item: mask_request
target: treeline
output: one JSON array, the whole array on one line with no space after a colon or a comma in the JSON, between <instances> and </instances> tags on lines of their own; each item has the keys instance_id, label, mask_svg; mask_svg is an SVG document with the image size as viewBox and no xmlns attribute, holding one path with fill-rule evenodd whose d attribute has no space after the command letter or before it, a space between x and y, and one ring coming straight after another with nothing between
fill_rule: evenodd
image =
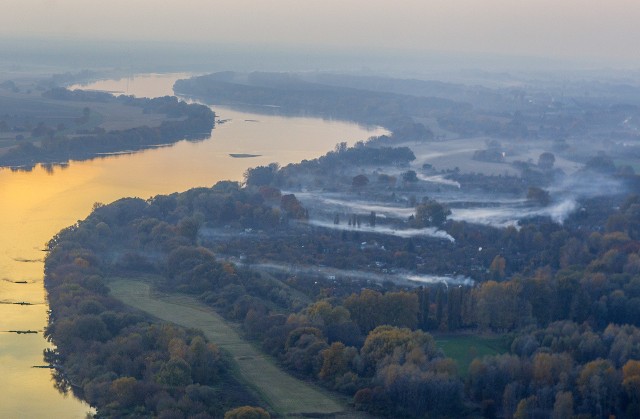
<instances>
[{"instance_id":1,"label":"treeline","mask_svg":"<svg viewBox=\"0 0 640 419\"><path fill-rule=\"evenodd\" d=\"M126 198L107 206L98 206L88 219L58 234L50 243L51 251L47 259L47 286L52 314L47 334L58 347L54 358L69 383L79 386L78 394L97 406L99 412L156 412L159 407L148 402L155 390L167 391L166 385L176 387L173 408L188 416L192 412L182 405L194 385L214 387L216 383L203 382L193 376L198 370L191 356L194 337L185 334L180 341L167 337L169 354L155 365L140 364L150 356L139 345L148 345L157 352L162 343L145 338L151 331L141 331L135 316L122 309L113 314L103 278L110 275L153 273L157 275L156 286L168 291L180 291L198 295L229 318L242 321L249 336L262 341L265 349L296 374L322 378L328 386L352 394L357 393L356 404L363 409L418 417L425 406L430 411L459 413L463 385L456 376L454 362L444 358L430 335L415 329L416 325L411 319L417 296L409 293L377 294L379 313L372 324L360 324L367 314L351 316L348 310L317 299L314 289L247 270L217 259L211 251L196 244L198 230L233 225L241 229L257 224L238 213L243 209L253 214L277 212L278 200L264 201L264 190L241 189L230 183L223 183L212 189L203 188L147 201ZM117 390L122 385L132 385L143 381L134 393L146 395L120 400L126 392ZM345 303L352 310L371 310L355 295ZM238 210L232 220L226 217L223 207L231 201ZM407 398L407 389L422 395L418 405ZM402 377L385 383L382 377L392 372ZM123 367L119 354L132 357ZM286 223L272 224L271 228L286 229ZM152 331L165 330L165 326L149 325ZM213 346L207 358L220 356ZM138 340L129 337L129 332L142 337ZM286 195L278 201L286 207ZM106 362L109 351L117 352ZM210 415L214 406L209 405L206 410ZM95 361L100 367L88 368ZM215 368L225 370L219 362Z\"/></svg>"},{"instance_id":2,"label":"treeline","mask_svg":"<svg viewBox=\"0 0 640 419\"><path fill-rule=\"evenodd\" d=\"M427 81L392 79L377 77L320 74L270 73L261 72L247 73L221 72L177 81L174 87L177 92L215 103L289 115L312 115L352 120L360 123L381 125L394 132L391 140L420 141L457 136L465 137L486 136L493 138L535 140L539 138L553 139L559 152L568 146L566 140L580 144L583 139L592 136L608 143L615 156L624 159L637 152L637 147L629 146L638 136L631 128L619 126L619 122L638 116L638 107L631 87L623 92L612 86L598 86L587 98L580 89L575 89L563 102L549 95L546 88L531 86L524 90L517 88L489 88L476 85L468 86ZM589 147L576 147L571 152L573 158L589 153ZM419 121L435 120L432 127L436 134ZM488 157L492 160L501 156L493 155ZM400 135L407 130L411 136Z\"/></svg>"},{"instance_id":3,"label":"treeline","mask_svg":"<svg viewBox=\"0 0 640 419\"><path fill-rule=\"evenodd\" d=\"M407 167L411 161L415 160L415 154L407 147L370 147L361 142L357 143L354 147L349 147L344 142L336 145L335 149L318 158L311 160L304 160L300 163L290 164L281 168L277 163L247 169L244 175L245 185L250 186L272 186L280 188L291 187L296 187L305 182L316 182L318 187L324 182L327 187L332 186L325 180L328 176L333 183L341 181L347 185L352 184L352 173L356 168L384 166Z\"/></svg>"},{"instance_id":4,"label":"treeline","mask_svg":"<svg viewBox=\"0 0 640 419\"><path fill-rule=\"evenodd\" d=\"M186 330L170 325L156 323L127 308L109 296L105 279L107 272L101 259L75 241L74 234L83 234L84 226L59 235L57 244L48 255L46 265L46 286L51 315L44 335L57 347L45 350L45 359L53 368L57 386L62 391L71 391L97 409L97 417L148 417L171 418L190 417L209 418L222 417L224 412L238 406L259 404L252 394L235 379L230 369L230 360L214 344L206 342L201 332Z\"/></svg>"},{"instance_id":5,"label":"treeline","mask_svg":"<svg viewBox=\"0 0 640 419\"><path fill-rule=\"evenodd\" d=\"M152 417L222 417L224 412L239 406L260 404L249 391L236 381L230 370L231 361L213 344L206 342L200 333L152 322L109 297L107 277L114 274L155 275L155 285L166 290L202 294L214 292L232 284L244 283L257 295L268 293L277 295L288 311L296 306L261 281L258 275L236 269L233 265L217 261L210 251L196 245L198 230L205 225L264 228L276 228L287 220L289 212L296 210L295 197L258 191L248 192L232 182L221 182L213 188L202 188L168 196L159 196L150 200L124 199L107 206L96 204L93 213L84 221L62 231L49 242L45 281L51 312L46 335L56 346L55 350L46 352L45 357L54 368L60 389L69 389L95 407L101 417L147 416ZM270 201L265 203L265 193Z\"/></svg>"},{"instance_id":6,"label":"treeline","mask_svg":"<svg viewBox=\"0 0 640 419\"><path fill-rule=\"evenodd\" d=\"M412 130L415 126L414 116L421 117L461 112L471 109L469 104L436 97L421 97L344 87L338 87L320 83L306 81L293 74L253 72L247 75L230 72L222 72L177 81L174 86L175 93L195 97L216 104L247 107L254 104L264 112L264 105L276 107L278 113L297 115L311 114L315 116L353 121L365 124L381 125L393 131ZM412 137L405 140L430 140L434 135L424 126L419 130L411 131Z\"/></svg>"},{"instance_id":7,"label":"treeline","mask_svg":"<svg viewBox=\"0 0 640 419\"><path fill-rule=\"evenodd\" d=\"M500 282L491 280L472 288L439 286L411 291L361 291L346 297L332 297L313 303L295 315L282 316L255 302L248 311L233 311L234 318L241 319L248 334L261 340L263 348L281 359L284 365L300 374L318 378L331 388L352 395L357 406L378 413L408 417L425 414L463 416L477 414L487 417L571 417L575 415L594 417L637 417L640 413L638 382L640 378L640 317L637 285L640 272L636 267L640 245L628 235L634 235L636 197L631 197L609 219L606 233L592 232L584 243L560 228L552 236L563 243L556 258L530 275L516 275L510 280L504 280L506 262L503 256L496 256L488 269ZM388 341L398 358L388 359L375 367L369 362L368 344L380 333L403 334L393 327L432 331L489 331L508 334L510 353L476 360L470 366L468 376L458 377L453 361L432 355L420 356L427 364L437 362L443 370L431 370L424 364L407 362L408 355Z\"/></svg>"},{"instance_id":8,"label":"treeline","mask_svg":"<svg viewBox=\"0 0 640 419\"><path fill-rule=\"evenodd\" d=\"M640 348L640 330L634 326L624 325L610 325L603 331L593 330L586 324L578 324L570 321L554 322L544 329L523 330L514 340L511 347L511 353L474 360L469 369L467 384L469 397L481 405L484 417L559 417L603 417L635 418L640 414L639 394L640 370L639 352Z\"/></svg>"},{"instance_id":9,"label":"treeline","mask_svg":"<svg viewBox=\"0 0 640 419\"><path fill-rule=\"evenodd\" d=\"M66 89L56 88L44 93L44 96L59 100L106 102L117 102L141 108L146 112L166 115L166 119L157 127L143 126L129 129L108 131L98 128L90 132L72 136L52 134L41 136L40 147L30 142L24 142L0 156L0 165L8 166L31 165L38 163L59 163L71 160L79 160L92 158L102 154L140 150L154 146L169 144L185 139L197 140L207 138L213 128L215 115L211 109L202 105L185 103L172 96L150 99L125 96L114 97L110 94L98 92L70 91Z\"/></svg>"},{"instance_id":10,"label":"treeline","mask_svg":"<svg viewBox=\"0 0 640 419\"><path fill-rule=\"evenodd\" d=\"M597 200L562 225L536 219L518 228L497 229L447 221L443 226L457 241L445 245L436 239L407 239L354 232L343 233L304 227L288 220L308 218L307 212L294 195L283 195L272 183L254 182L243 188L232 182L221 182L215 186L145 200L127 198L107 206L97 205L91 217L54 237L47 263L47 288L51 293L52 322L47 332L58 346L58 360L68 381L98 394L93 399L99 407L114 401L113 381L126 376L119 369L99 391L85 384L97 379L76 353L76 347L93 350L74 340L110 343L110 317L105 314L104 276L153 274L158 288L194 294L228 318L242 323L245 332L293 373L315 379L332 389L352 396L356 407L379 414L400 417L448 416L525 417L568 417L575 415L634 417L640 414L637 389L640 353L640 304L640 237L639 198L631 195L614 210ZM289 274L274 276L250 268L260 255L284 262L374 270L372 263L426 273L435 267L469 273L483 280L474 287L437 285L404 289L389 282L380 285L318 276ZM438 351L429 333L452 332L506 334L510 353L473 361L466 376L459 375L456 363ZM162 384L161 363L152 372L131 376L138 380L150 375L154 387ZM219 258L219 253L245 256L244 268ZM182 348L190 348L197 336L184 335ZM85 294L95 288L100 298ZM171 407L189 413L178 404ZM83 304L94 299L100 304ZM181 358L191 366L187 355Z\"/></svg>"}]
</instances>

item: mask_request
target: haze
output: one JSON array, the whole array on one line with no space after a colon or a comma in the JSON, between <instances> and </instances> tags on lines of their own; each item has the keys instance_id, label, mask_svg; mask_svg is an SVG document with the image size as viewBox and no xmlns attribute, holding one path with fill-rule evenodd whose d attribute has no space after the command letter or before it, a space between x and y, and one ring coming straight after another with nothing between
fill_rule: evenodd
<instances>
[{"instance_id":1,"label":"haze","mask_svg":"<svg viewBox=\"0 0 640 419\"><path fill-rule=\"evenodd\" d=\"M640 65L640 58L635 43L640 37L640 2L633 0L525 0L521 1L505 0L405 0L397 3L379 0L307 0L274 0L269 2L245 0L189 0L181 1L135 0L88 1L84 0L12 0L3 3L3 12L0 16L0 36L6 38L131 41L164 41L230 44L258 47L288 47L332 50L337 47L374 53L392 49L408 52L446 52L527 56L621 67L633 67Z\"/></svg>"}]
</instances>

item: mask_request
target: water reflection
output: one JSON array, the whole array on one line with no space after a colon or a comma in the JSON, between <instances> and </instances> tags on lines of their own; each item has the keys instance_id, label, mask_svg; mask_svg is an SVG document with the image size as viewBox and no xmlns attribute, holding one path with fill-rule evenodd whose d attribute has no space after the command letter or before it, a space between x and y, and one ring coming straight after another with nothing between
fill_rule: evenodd
<instances>
[{"instance_id":1,"label":"water reflection","mask_svg":"<svg viewBox=\"0 0 640 419\"><path fill-rule=\"evenodd\" d=\"M138 97L150 97L173 96L173 85L176 80L191 77L191 73L169 73L157 74L152 73L148 74L122 77L118 79L101 80L85 84L76 84L68 87L72 90L78 89L102 91L111 93L115 95L123 94Z\"/></svg>"},{"instance_id":2,"label":"water reflection","mask_svg":"<svg viewBox=\"0 0 640 419\"><path fill-rule=\"evenodd\" d=\"M247 167L277 162L284 164L317 157L329 150L338 142L345 141L351 143L384 133L381 129L367 130L354 124L309 118L290 118L247 113L215 107L218 116L229 121L216 127L210 140L198 142L182 141L172 146L60 165L35 165L29 172L22 168L0 169L0 300L15 302L44 302L46 297L42 282L43 273L42 252L46 242L61 229L86 217L95 202L107 203L125 196L150 197L184 190L198 186L210 186L223 179L240 180ZM41 333L30 334L2 333L0 337L0 363L3 375L3 390L0 394L0 416L9 418L28 417L83 418L89 407L70 396L62 398L52 385L52 371L46 368L31 368L43 364L43 350L51 348ZM47 322L47 305L0 304L0 330L42 330ZM154 96L168 94L175 78L153 75L151 79L132 79L124 87L130 94L141 93ZM104 90L120 90L117 86L101 83L89 87ZM254 158L232 158L230 154L260 154ZM144 88L138 92L139 80ZM59 388L68 389L62 381ZM155 93L148 90L154 84Z\"/></svg>"}]
</instances>

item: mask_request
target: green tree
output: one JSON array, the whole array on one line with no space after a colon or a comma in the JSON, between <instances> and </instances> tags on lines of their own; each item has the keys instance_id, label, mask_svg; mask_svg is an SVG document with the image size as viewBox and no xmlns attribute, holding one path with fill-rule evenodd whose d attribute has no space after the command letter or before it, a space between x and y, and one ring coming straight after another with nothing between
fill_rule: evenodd
<instances>
[{"instance_id":1,"label":"green tree","mask_svg":"<svg viewBox=\"0 0 640 419\"><path fill-rule=\"evenodd\" d=\"M554 154L549 152L544 152L539 155L537 166L538 164L538 167L544 170L552 170L556 159Z\"/></svg>"},{"instance_id":2,"label":"green tree","mask_svg":"<svg viewBox=\"0 0 640 419\"><path fill-rule=\"evenodd\" d=\"M379 292L367 289L365 289L359 294L353 294L345 300L344 305L350 313L351 318L353 319L360 328L363 333L367 333L379 324L380 310L379 312L380 302L382 296Z\"/></svg>"},{"instance_id":3,"label":"green tree","mask_svg":"<svg viewBox=\"0 0 640 419\"><path fill-rule=\"evenodd\" d=\"M163 364L160 370L156 376L156 381L160 384L174 387L181 386L185 386L192 383L191 374L191 369L188 363L184 359L175 357Z\"/></svg>"},{"instance_id":4,"label":"green tree","mask_svg":"<svg viewBox=\"0 0 640 419\"><path fill-rule=\"evenodd\" d=\"M133 377L121 377L112 381L110 388L111 393L116 401L119 403L121 407L129 407L139 403L144 402L144 400L141 396L141 390L138 381Z\"/></svg>"},{"instance_id":5,"label":"green tree","mask_svg":"<svg viewBox=\"0 0 640 419\"><path fill-rule=\"evenodd\" d=\"M244 183L248 186L264 186L272 184L275 180L280 166L276 163L272 163L267 166L258 166L254 168L250 168L246 170L243 176L244 178Z\"/></svg>"},{"instance_id":6,"label":"green tree","mask_svg":"<svg viewBox=\"0 0 640 419\"><path fill-rule=\"evenodd\" d=\"M545 205L549 204L550 200L550 196L548 191L546 191L538 187L532 186L528 188L527 195L527 200L528 200L539 205Z\"/></svg>"},{"instance_id":7,"label":"green tree","mask_svg":"<svg viewBox=\"0 0 640 419\"><path fill-rule=\"evenodd\" d=\"M447 217L451 214L450 210L441 204L433 200L427 200L429 201L419 204L416 208L416 212L414 222L416 228L433 227L441 228L446 221Z\"/></svg>"},{"instance_id":8,"label":"green tree","mask_svg":"<svg viewBox=\"0 0 640 419\"><path fill-rule=\"evenodd\" d=\"M418 182L418 180L416 172L412 170L408 170L402 174L402 178L404 182L410 183L414 183Z\"/></svg>"},{"instance_id":9,"label":"green tree","mask_svg":"<svg viewBox=\"0 0 640 419\"><path fill-rule=\"evenodd\" d=\"M402 291L399 292L391 292L387 293L382 296L378 310L380 311L380 324L386 324L398 327L405 327L414 330L417 326L419 307L418 298L416 294Z\"/></svg>"}]
</instances>

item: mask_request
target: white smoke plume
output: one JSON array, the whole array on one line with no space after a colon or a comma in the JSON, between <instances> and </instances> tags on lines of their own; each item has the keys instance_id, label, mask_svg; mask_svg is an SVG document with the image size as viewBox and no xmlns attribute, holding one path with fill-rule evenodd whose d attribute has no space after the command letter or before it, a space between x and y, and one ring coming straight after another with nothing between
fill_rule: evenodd
<instances>
[{"instance_id":1,"label":"white smoke plume","mask_svg":"<svg viewBox=\"0 0 640 419\"><path fill-rule=\"evenodd\" d=\"M317 226L330 229L339 230L355 231L396 236L405 238L414 237L431 237L446 240L452 242L456 241L453 237L444 231L432 227L417 229L398 229L390 228L385 226L377 225L373 227L363 222L360 227L349 226L344 222L341 224L335 224L330 222L312 219L307 223Z\"/></svg>"},{"instance_id":2,"label":"white smoke plume","mask_svg":"<svg viewBox=\"0 0 640 419\"><path fill-rule=\"evenodd\" d=\"M426 176L418 173L417 175L418 179L428 182L433 183L456 187L456 188L460 189L461 187L460 183L454 180L446 178L444 175L436 175Z\"/></svg>"}]
</instances>

